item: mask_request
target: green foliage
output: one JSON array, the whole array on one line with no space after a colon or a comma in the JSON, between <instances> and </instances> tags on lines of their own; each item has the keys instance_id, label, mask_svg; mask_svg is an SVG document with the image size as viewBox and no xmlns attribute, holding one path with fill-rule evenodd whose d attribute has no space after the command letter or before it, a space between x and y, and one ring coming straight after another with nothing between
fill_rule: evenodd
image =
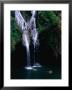
<instances>
[{"instance_id":1,"label":"green foliage","mask_svg":"<svg viewBox=\"0 0 72 90\"><path fill-rule=\"evenodd\" d=\"M38 14L38 26L39 24L38 28L39 27L38 31L44 31L42 30L47 29L51 27L58 26L60 23L60 17L59 16L55 16L57 15L52 11L39 11Z\"/></svg>"},{"instance_id":2,"label":"green foliage","mask_svg":"<svg viewBox=\"0 0 72 90\"><path fill-rule=\"evenodd\" d=\"M49 46L54 50L55 54L59 54L57 53L61 54L61 19L60 15L61 17L61 12L59 11L39 11L38 14L38 32L43 33L45 32L43 31L47 31L48 33L47 32L48 36L48 40L47 41Z\"/></svg>"},{"instance_id":3,"label":"green foliage","mask_svg":"<svg viewBox=\"0 0 72 90\"><path fill-rule=\"evenodd\" d=\"M19 31L19 27L17 25L14 17L11 17L11 44L12 52L15 48L16 43L20 41L21 39L21 32Z\"/></svg>"}]
</instances>

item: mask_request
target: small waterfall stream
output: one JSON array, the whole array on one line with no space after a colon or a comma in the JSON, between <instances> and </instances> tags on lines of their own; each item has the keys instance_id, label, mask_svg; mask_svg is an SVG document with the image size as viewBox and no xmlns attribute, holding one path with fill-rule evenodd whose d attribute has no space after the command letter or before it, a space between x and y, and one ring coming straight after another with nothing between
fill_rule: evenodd
<instances>
[{"instance_id":1,"label":"small waterfall stream","mask_svg":"<svg viewBox=\"0 0 72 90\"><path fill-rule=\"evenodd\" d=\"M36 28L36 16L35 18L36 14L36 11L32 11L31 14L32 12L32 16L30 20L31 30L31 34L33 42L34 48L34 63L33 67L37 67L36 66L35 53L36 45L40 44L37 42L39 42L38 39L38 32Z\"/></svg>"},{"instance_id":2,"label":"small waterfall stream","mask_svg":"<svg viewBox=\"0 0 72 90\"><path fill-rule=\"evenodd\" d=\"M27 38L27 37L28 36L24 35L26 45L27 53L27 66L31 66L30 61L30 55L29 44Z\"/></svg>"}]
</instances>

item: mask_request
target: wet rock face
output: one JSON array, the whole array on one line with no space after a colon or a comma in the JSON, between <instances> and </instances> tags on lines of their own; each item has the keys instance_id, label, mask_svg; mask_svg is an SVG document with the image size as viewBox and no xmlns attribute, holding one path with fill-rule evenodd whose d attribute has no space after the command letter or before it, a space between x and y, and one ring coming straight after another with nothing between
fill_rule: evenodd
<instances>
[{"instance_id":1,"label":"wet rock face","mask_svg":"<svg viewBox=\"0 0 72 90\"><path fill-rule=\"evenodd\" d=\"M41 59L39 59L42 64L45 65L55 65L60 66L61 64L61 56L62 55L58 54L58 57L56 57L55 52L49 45L48 40L48 33L49 32L45 31L44 32L39 34L39 40L40 44L39 49L39 58Z\"/></svg>"}]
</instances>

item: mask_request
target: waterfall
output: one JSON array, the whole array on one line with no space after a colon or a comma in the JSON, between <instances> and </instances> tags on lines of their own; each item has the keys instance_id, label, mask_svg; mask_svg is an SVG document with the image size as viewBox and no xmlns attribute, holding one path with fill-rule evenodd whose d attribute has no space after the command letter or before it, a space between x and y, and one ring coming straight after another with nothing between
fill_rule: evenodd
<instances>
[{"instance_id":1,"label":"waterfall","mask_svg":"<svg viewBox=\"0 0 72 90\"><path fill-rule=\"evenodd\" d=\"M15 13L15 18L18 25L19 26L22 33L22 40L23 44L26 48L27 54L27 64L26 69L32 69L30 61L30 52L29 45L30 45L29 41L29 37L27 29L29 29L27 27L27 23L22 16L20 12L21 11L16 10Z\"/></svg>"},{"instance_id":2,"label":"waterfall","mask_svg":"<svg viewBox=\"0 0 72 90\"><path fill-rule=\"evenodd\" d=\"M36 11L35 10L31 11L32 15L30 21L26 22L22 16L20 12L21 11L16 10L15 13L15 18L17 23L21 30L22 34L23 45L26 47L27 53L27 64L26 69L33 69L33 67L40 67L41 65L37 63L36 64L35 57L35 49L38 44L39 46L38 36L38 32L36 28L36 19L35 14L36 16ZM34 64L35 65L31 66L30 59L30 47L29 49L30 42L30 38L29 33L30 35L29 31L30 29L32 41L34 46Z\"/></svg>"},{"instance_id":3,"label":"waterfall","mask_svg":"<svg viewBox=\"0 0 72 90\"><path fill-rule=\"evenodd\" d=\"M30 63L30 53L28 40L28 37L25 33L23 36L23 42L25 39L25 44L27 51L27 66L28 66L32 65Z\"/></svg>"},{"instance_id":4,"label":"waterfall","mask_svg":"<svg viewBox=\"0 0 72 90\"><path fill-rule=\"evenodd\" d=\"M35 52L37 51L35 51L37 46L39 46L38 33L36 26L36 19L35 14L36 16L36 11L35 10L31 12L32 14L32 16L30 20L31 29L31 33L33 42L34 48L34 62L33 67L41 67L41 65L40 64L36 62L35 56Z\"/></svg>"},{"instance_id":5,"label":"waterfall","mask_svg":"<svg viewBox=\"0 0 72 90\"><path fill-rule=\"evenodd\" d=\"M31 12L32 14L32 16L30 20L31 30L31 34L33 42L34 48L34 66L35 64L35 50L37 44L38 44L37 40L38 42L38 33L36 27L36 21L35 14L36 16L36 11L35 10Z\"/></svg>"}]
</instances>

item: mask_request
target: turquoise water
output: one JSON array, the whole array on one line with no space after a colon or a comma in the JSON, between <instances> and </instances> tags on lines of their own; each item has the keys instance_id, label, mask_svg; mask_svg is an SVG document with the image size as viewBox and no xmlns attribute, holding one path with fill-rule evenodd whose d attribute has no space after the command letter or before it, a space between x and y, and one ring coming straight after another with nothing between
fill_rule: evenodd
<instances>
[{"instance_id":1,"label":"turquoise water","mask_svg":"<svg viewBox=\"0 0 72 90\"><path fill-rule=\"evenodd\" d=\"M56 67L55 67L41 66L43 67L39 67L32 69L34 70L28 70L23 67L15 69L12 70L11 75L11 79L61 79L61 74L60 70Z\"/></svg>"}]
</instances>

